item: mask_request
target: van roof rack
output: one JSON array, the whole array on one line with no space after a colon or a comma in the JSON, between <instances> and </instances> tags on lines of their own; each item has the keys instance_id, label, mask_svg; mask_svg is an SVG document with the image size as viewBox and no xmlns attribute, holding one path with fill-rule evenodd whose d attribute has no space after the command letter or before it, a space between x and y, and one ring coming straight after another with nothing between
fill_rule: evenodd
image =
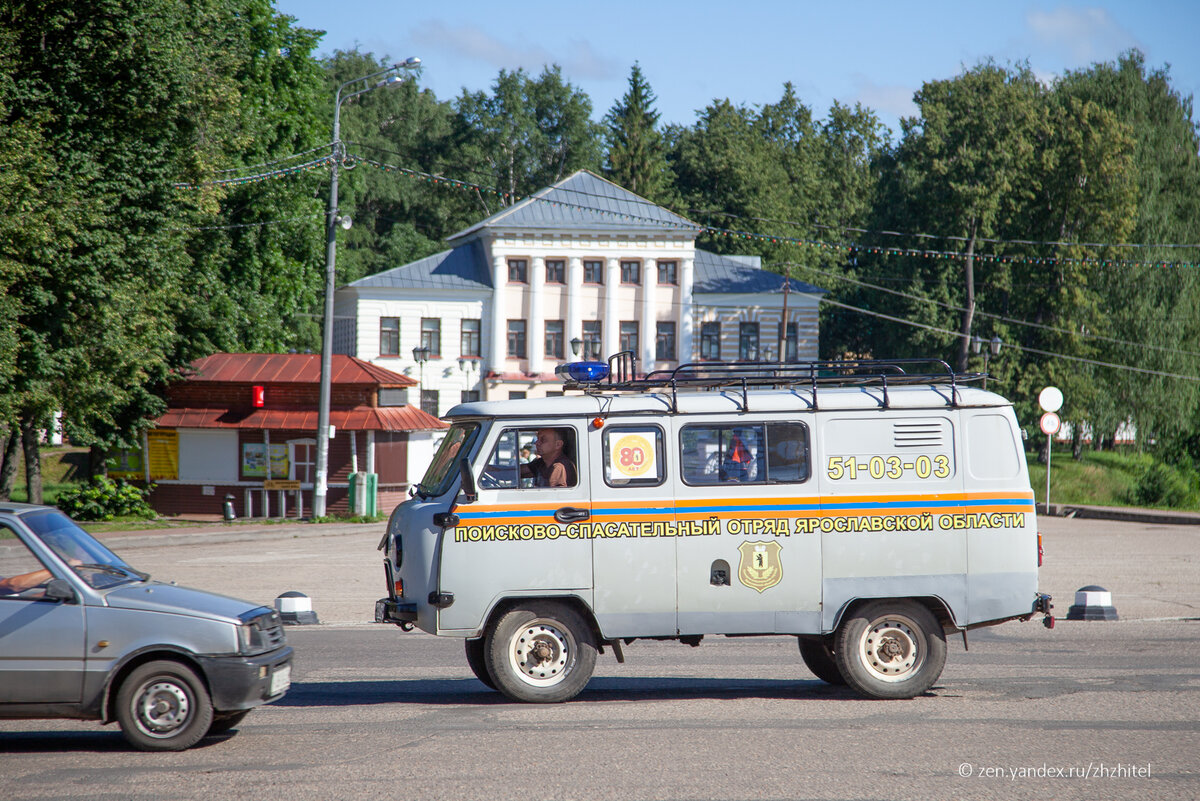
<instances>
[{"instance_id":1,"label":"van roof rack","mask_svg":"<svg viewBox=\"0 0 1200 801\"><path fill-rule=\"evenodd\" d=\"M563 387L593 393L612 391L671 391L673 412L677 411L677 394L679 390L697 390L741 389L744 409L748 409L749 388L808 388L812 391L813 410L817 409L817 387L856 387L876 386L882 388L883 408L888 408L888 390L889 386L939 383L950 385L947 406L958 406L958 385L982 379L983 373L956 373L944 360L912 358L879 360L873 359L791 362L768 361L736 362L711 361L686 363L672 369L652 371L639 378L636 374L637 357L633 351L622 351L608 358L608 378L593 383L567 382Z\"/></svg>"}]
</instances>

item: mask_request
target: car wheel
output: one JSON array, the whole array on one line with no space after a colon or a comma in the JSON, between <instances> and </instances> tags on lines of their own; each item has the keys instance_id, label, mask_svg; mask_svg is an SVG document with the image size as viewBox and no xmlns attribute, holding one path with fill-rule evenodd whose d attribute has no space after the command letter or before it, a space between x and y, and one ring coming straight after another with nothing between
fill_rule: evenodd
<instances>
[{"instance_id":1,"label":"car wheel","mask_svg":"<svg viewBox=\"0 0 1200 801\"><path fill-rule=\"evenodd\" d=\"M118 689L116 715L124 736L136 749L150 751L178 751L191 747L208 732L213 721L213 710L209 694L195 672L183 664L166 660L149 662L133 669Z\"/></svg>"}]
</instances>

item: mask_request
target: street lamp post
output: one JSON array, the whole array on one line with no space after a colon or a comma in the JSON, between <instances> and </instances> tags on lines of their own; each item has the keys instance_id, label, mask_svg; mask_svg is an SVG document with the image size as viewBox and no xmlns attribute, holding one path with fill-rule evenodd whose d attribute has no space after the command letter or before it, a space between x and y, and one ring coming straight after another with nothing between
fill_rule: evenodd
<instances>
[{"instance_id":1,"label":"street lamp post","mask_svg":"<svg viewBox=\"0 0 1200 801\"><path fill-rule=\"evenodd\" d=\"M350 228L350 218L338 215L338 168L345 151L340 140L340 107L343 102L379 87L399 85L404 79L394 74L381 81L342 96L343 90L352 85L402 70L419 68L420 58L412 57L387 68L340 84L335 94L330 189L326 219L326 252L324 305L318 418L316 472L314 487L313 517L323 517L326 513L331 392L331 373L334 311L336 242L337 227Z\"/></svg>"},{"instance_id":2,"label":"street lamp post","mask_svg":"<svg viewBox=\"0 0 1200 801\"><path fill-rule=\"evenodd\" d=\"M987 372L989 357L998 356L1002 345L1002 341L997 334L987 342L987 350L983 349L984 341L977 335L972 338L972 348L975 354L980 354L982 351L983 361L983 389L986 389L987 383Z\"/></svg>"}]
</instances>

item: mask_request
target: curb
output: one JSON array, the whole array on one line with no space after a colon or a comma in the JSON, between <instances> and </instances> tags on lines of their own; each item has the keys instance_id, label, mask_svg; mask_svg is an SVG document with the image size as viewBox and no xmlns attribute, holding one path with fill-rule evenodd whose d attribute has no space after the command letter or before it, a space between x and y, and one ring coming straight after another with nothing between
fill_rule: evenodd
<instances>
[{"instance_id":1,"label":"curb","mask_svg":"<svg viewBox=\"0 0 1200 801\"><path fill-rule=\"evenodd\" d=\"M215 544L254 541L267 541L338 536L360 535L375 542L382 534L387 524L379 523L335 524L305 524L244 527L240 530L224 526L196 527L166 531L116 531L91 534L106 545L119 549L178 544Z\"/></svg>"},{"instance_id":2,"label":"curb","mask_svg":"<svg viewBox=\"0 0 1200 801\"><path fill-rule=\"evenodd\" d=\"M1200 525L1200 513L1138 508L1087 506L1064 504L1051 504L1048 512L1045 503L1037 503L1036 508L1037 514L1055 517L1097 519L1148 524L1171 525Z\"/></svg>"}]
</instances>

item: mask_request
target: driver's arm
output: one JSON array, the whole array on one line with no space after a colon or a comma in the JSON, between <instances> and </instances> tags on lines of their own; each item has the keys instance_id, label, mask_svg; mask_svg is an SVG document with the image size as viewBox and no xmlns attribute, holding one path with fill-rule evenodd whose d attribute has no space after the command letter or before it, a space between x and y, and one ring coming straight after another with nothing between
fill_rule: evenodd
<instances>
[{"instance_id":1,"label":"driver's arm","mask_svg":"<svg viewBox=\"0 0 1200 801\"><path fill-rule=\"evenodd\" d=\"M53 577L50 571L45 568L27 573L0 579L0 593L9 594L16 594L35 587L49 580Z\"/></svg>"}]
</instances>

